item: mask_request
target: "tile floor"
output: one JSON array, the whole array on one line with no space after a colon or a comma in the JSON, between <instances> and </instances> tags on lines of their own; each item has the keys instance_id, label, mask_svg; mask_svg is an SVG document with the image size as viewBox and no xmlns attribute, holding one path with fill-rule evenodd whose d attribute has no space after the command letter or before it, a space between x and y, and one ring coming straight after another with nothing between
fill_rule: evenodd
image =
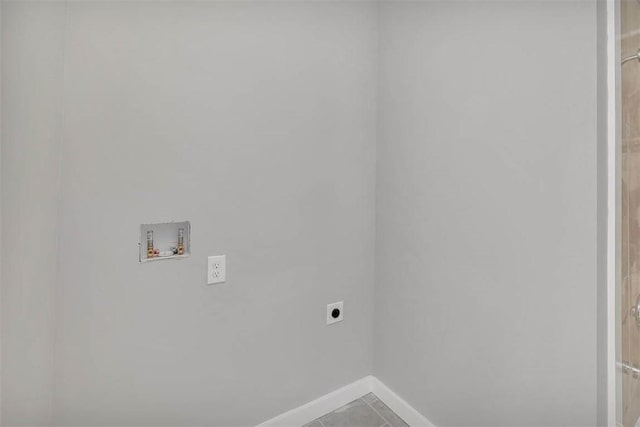
<instances>
[{"instance_id":1,"label":"tile floor","mask_svg":"<svg viewBox=\"0 0 640 427\"><path fill-rule=\"evenodd\" d=\"M311 422L302 427L410 427L405 422L372 393L370 393L350 403Z\"/></svg>"}]
</instances>

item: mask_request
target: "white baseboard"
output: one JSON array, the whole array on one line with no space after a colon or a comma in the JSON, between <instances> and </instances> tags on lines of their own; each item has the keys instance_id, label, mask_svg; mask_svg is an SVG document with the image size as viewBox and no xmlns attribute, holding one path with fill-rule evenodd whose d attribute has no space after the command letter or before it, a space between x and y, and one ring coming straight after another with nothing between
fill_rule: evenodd
<instances>
[{"instance_id":1,"label":"white baseboard","mask_svg":"<svg viewBox=\"0 0 640 427\"><path fill-rule=\"evenodd\" d=\"M375 377L371 376L372 387L371 391L394 412L404 420L410 427L434 427L436 426L409 404L383 383Z\"/></svg>"},{"instance_id":2,"label":"white baseboard","mask_svg":"<svg viewBox=\"0 0 640 427\"><path fill-rule=\"evenodd\" d=\"M367 376L310 402L275 417L260 424L255 427L300 427L368 393L372 392L392 410L412 427L435 427L432 423L374 376Z\"/></svg>"},{"instance_id":3,"label":"white baseboard","mask_svg":"<svg viewBox=\"0 0 640 427\"><path fill-rule=\"evenodd\" d=\"M368 376L363 378L327 394L296 408L286 412L260 424L256 427L300 427L358 398L372 391L372 377Z\"/></svg>"}]
</instances>

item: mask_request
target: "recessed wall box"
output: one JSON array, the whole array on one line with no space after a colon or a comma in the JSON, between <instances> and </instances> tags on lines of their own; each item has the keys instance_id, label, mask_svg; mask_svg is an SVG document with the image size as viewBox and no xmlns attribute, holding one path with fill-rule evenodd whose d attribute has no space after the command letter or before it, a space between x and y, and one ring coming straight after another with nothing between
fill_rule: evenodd
<instances>
[{"instance_id":1,"label":"recessed wall box","mask_svg":"<svg viewBox=\"0 0 640 427\"><path fill-rule=\"evenodd\" d=\"M190 221L184 221L182 222L174 222L147 224L141 224L140 229L139 252L139 261L142 263L152 261L172 259L181 259L190 256Z\"/></svg>"}]
</instances>

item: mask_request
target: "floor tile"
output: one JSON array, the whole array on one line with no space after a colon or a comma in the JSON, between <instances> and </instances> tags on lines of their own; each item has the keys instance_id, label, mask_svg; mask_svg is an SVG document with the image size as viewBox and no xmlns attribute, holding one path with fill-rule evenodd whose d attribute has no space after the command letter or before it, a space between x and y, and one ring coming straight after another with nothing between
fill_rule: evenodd
<instances>
[{"instance_id":1,"label":"floor tile","mask_svg":"<svg viewBox=\"0 0 640 427\"><path fill-rule=\"evenodd\" d=\"M403 420L388 407L373 393L369 393L350 403L307 424L302 427L410 427Z\"/></svg>"},{"instance_id":2,"label":"floor tile","mask_svg":"<svg viewBox=\"0 0 640 427\"><path fill-rule=\"evenodd\" d=\"M382 417L388 422L391 427L409 427L407 423L406 423L385 404L381 400L376 400L369 404L374 410Z\"/></svg>"},{"instance_id":3,"label":"floor tile","mask_svg":"<svg viewBox=\"0 0 640 427\"><path fill-rule=\"evenodd\" d=\"M378 400L378 397L372 393L369 393L365 395L360 398L366 402L366 403L370 404L375 401Z\"/></svg>"},{"instance_id":4,"label":"floor tile","mask_svg":"<svg viewBox=\"0 0 640 427\"><path fill-rule=\"evenodd\" d=\"M326 427L381 427L388 423L381 417L362 399L358 399L318 419Z\"/></svg>"}]
</instances>

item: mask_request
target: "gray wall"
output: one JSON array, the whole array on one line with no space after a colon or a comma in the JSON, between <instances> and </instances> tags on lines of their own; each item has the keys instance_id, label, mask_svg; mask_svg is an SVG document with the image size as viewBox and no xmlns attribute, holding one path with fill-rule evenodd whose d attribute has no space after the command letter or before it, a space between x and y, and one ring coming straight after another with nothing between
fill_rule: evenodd
<instances>
[{"instance_id":1,"label":"gray wall","mask_svg":"<svg viewBox=\"0 0 640 427\"><path fill-rule=\"evenodd\" d=\"M49 337L36 337L29 324L17 324L23 317L48 332L50 278L57 274L34 269L34 260L59 258L55 302L55 422L69 426L114 425L253 425L371 373L377 49L375 5L366 3L69 3L65 24L51 29L53 35L64 29L64 82L41 82L61 55L37 20L24 22L21 14L48 14L44 5L4 5L8 51L2 61L10 64L3 83L27 94L41 92L33 101L9 90L3 96L3 121L22 125L3 141L4 250L11 244L16 255L3 264L5 297L3 340L7 373L13 363L23 368L28 362L11 361L28 344L15 342L20 334L33 334L34 357L50 361ZM186 260L138 264L139 224L173 219L192 221L192 257ZM42 116L31 110L63 89L63 144L56 152L47 127L45 136L27 133L11 139ZM206 256L227 254L227 284L206 286ZM339 300L345 300L345 321L329 328L325 324L325 304ZM44 225L55 224L59 207L59 250L37 240ZM27 373L18 371L7 374L5 391L18 395L22 389L47 390L34 380L19 386L9 381ZM35 423L11 407L2 426ZM61 192L53 188L59 163L39 162L61 153ZM40 301L44 307L20 307L21 301ZM52 105L44 121L59 117ZM26 279L37 294L25 292ZM48 203L60 199L50 211ZM44 409L47 402L33 402Z\"/></svg>"},{"instance_id":2,"label":"gray wall","mask_svg":"<svg viewBox=\"0 0 640 427\"><path fill-rule=\"evenodd\" d=\"M46 4L2 3L2 130L1 163L2 222L1 305L2 341L2 425L46 425L51 419L52 412L55 279L58 263L58 216L62 97L62 61L64 9L60 4Z\"/></svg>"},{"instance_id":3,"label":"gray wall","mask_svg":"<svg viewBox=\"0 0 640 427\"><path fill-rule=\"evenodd\" d=\"M588 426L596 423L596 33L596 2L439 2L383 4L380 27L380 124L378 141L377 212L374 374L439 426Z\"/></svg>"},{"instance_id":4,"label":"gray wall","mask_svg":"<svg viewBox=\"0 0 640 427\"><path fill-rule=\"evenodd\" d=\"M607 15L607 1L596 1L597 29L597 107L598 123L597 152L598 174L597 178L598 208L598 246L597 326L597 426L607 426L610 418L617 415L609 410L608 393L609 374L608 317L608 289L607 278L608 246L608 187L609 183L608 156L608 96L607 92L608 78L607 26L609 21ZM615 181L621 184L621 178Z\"/></svg>"},{"instance_id":5,"label":"gray wall","mask_svg":"<svg viewBox=\"0 0 640 427\"><path fill-rule=\"evenodd\" d=\"M596 421L597 168L596 161L596 6L586 2L437 2L380 4L335 2L275 3L2 3L2 425L77 425L252 425L372 372L439 426L588 426ZM172 219L192 221L192 257L187 260L137 263L138 224ZM206 255L227 253L227 284L206 286ZM345 321L329 328L324 325L324 304L345 299Z\"/></svg>"}]
</instances>

